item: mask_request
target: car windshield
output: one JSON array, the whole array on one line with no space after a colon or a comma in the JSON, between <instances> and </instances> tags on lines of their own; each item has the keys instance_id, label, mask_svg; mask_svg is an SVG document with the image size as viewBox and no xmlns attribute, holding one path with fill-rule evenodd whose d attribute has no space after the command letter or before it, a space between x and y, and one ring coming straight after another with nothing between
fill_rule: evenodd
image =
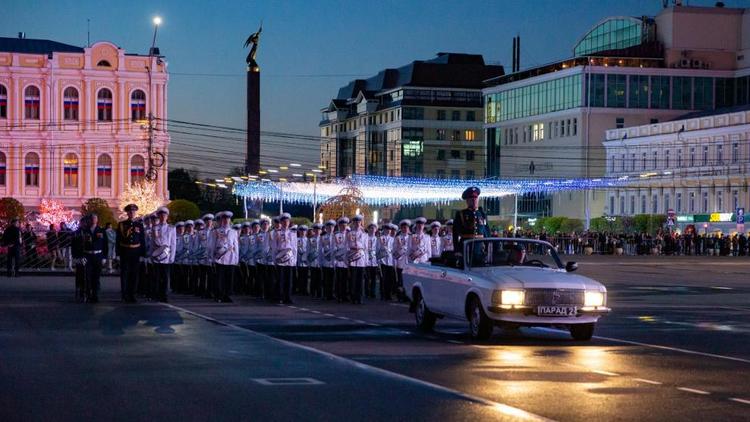
<instances>
[{"instance_id":1,"label":"car windshield","mask_svg":"<svg viewBox=\"0 0 750 422\"><path fill-rule=\"evenodd\" d=\"M466 263L468 267L526 266L532 266L546 268L563 268L561 261L553 248L548 243L521 239L490 238L482 239L467 240L464 246L467 259Z\"/></svg>"}]
</instances>

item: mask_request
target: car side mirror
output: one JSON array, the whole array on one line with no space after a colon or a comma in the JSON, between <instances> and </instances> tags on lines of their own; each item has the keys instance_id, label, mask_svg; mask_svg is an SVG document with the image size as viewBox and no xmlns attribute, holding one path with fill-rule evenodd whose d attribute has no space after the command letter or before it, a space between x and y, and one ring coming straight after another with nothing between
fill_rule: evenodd
<instances>
[{"instance_id":1,"label":"car side mirror","mask_svg":"<svg viewBox=\"0 0 750 422\"><path fill-rule=\"evenodd\" d=\"M576 262L574 261L568 261L566 264L565 268L566 272L572 272L577 270L578 268L578 266Z\"/></svg>"}]
</instances>

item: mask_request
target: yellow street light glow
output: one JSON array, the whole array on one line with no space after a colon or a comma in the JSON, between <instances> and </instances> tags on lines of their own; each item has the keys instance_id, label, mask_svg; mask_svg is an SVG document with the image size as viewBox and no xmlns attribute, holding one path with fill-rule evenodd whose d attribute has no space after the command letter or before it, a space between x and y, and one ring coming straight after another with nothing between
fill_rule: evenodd
<instances>
[{"instance_id":1,"label":"yellow street light glow","mask_svg":"<svg viewBox=\"0 0 750 422\"><path fill-rule=\"evenodd\" d=\"M322 165L319 165L318 168L321 169L326 169L326 166Z\"/></svg>"},{"instance_id":2,"label":"yellow street light glow","mask_svg":"<svg viewBox=\"0 0 750 422\"><path fill-rule=\"evenodd\" d=\"M279 169L282 170L287 170L290 168L287 166L280 166Z\"/></svg>"},{"instance_id":3,"label":"yellow street light glow","mask_svg":"<svg viewBox=\"0 0 750 422\"><path fill-rule=\"evenodd\" d=\"M161 25L162 21L162 18L159 16L155 16L153 19L153 24L158 26Z\"/></svg>"},{"instance_id":4,"label":"yellow street light glow","mask_svg":"<svg viewBox=\"0 0 750 422\"><path fill-rule=\"evenodd\" d=\"M306 173L306 176L313 177L314 175L314 173Z\"/></svg>"},{"instance_id":5,"label":"yellow street light glow","mask_svg":"<svg viewBox=\"0 0 750 422\"><path fill-rule=\"evenodd\" d=\"M287 179L285 178L279 178L279 181L282 182L287 182Z\"/></svg>"},{"instance_id":6,"label":"yellow street light glow","mask_svg":"<svg viewBox=\"0 0 750 422\"><path fill-rule=\"evenodd\" d=\"M259 175L267 174L267 171L263 170L259 170Z\"/></svg>"}]
</instances>

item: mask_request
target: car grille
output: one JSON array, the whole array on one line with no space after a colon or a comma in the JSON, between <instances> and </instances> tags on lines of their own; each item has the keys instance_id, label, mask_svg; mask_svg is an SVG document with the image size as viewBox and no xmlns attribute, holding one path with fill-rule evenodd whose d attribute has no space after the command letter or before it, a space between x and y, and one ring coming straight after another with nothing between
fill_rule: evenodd
<instances>
[{"instance_id":1,"label":"car grille","mask_svg":"<svg viewBox=\"0 0 750 422\"><path fill-rule=\"evenodd\" d=\"M548 305L565 305L584 306L584 290L560 289L525 289L525 303L527 306Z\"/></svg>"}]
</instances>

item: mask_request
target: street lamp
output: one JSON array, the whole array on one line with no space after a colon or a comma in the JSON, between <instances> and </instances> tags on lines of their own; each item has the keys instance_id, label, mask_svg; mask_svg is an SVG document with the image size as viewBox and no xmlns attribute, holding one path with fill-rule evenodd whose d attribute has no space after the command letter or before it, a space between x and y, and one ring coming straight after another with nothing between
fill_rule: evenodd
<instances>
[{"instance_id":1,"label":"street lamp","mask_svg":"<svg viewBox=\"0 0 750 422\"><path fill-rule=\"evenodd\" d=\"M159 176L154 169L153 142L154 136L153 117L153 107L155 103L153 100L152 89L152 73L155 51L155 44L158 28L162 22L162 18L158 16L153 17L154 30L151 47L149 50L147 72L148 70L148 131L149 141L148 145L149 167L146 175L148 179L154 180ZM162 163L157 166L161 167Z\"/></svg>"}]
</instances>

